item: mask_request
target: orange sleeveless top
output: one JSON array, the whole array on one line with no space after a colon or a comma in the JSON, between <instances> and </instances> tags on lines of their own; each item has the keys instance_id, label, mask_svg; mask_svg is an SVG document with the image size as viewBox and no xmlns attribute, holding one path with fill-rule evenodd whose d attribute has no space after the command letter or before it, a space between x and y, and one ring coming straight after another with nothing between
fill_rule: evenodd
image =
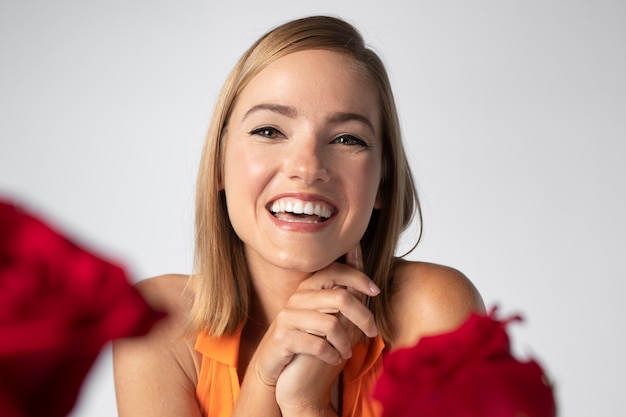
<instances>
[{"instance_id":1,"label":"orange sleeveless top","mask_svg":"<svg viewBox=\"0 0 626 417\"><path fill-rule=\"evenodd\" d=\"M231 417L240 388L237 370L238 356L241 332L217 338L208 336L205 332L201 332L196 339L195 350L201 353L202 358L196 390L196 396L204 416L215 417ZM363 343L359 343L354 347L352 356L348 361L343 371L343 382L342 417L381 417L381 406L369 395L379 377L382 370L382 356L385 342L378 336Z\"/></svg>"}]
</instances>

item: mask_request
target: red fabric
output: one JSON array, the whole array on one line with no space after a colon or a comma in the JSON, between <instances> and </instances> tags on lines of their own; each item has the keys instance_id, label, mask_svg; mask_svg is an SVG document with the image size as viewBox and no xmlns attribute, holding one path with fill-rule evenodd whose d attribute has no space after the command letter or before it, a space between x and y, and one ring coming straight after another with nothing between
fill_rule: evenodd
<instances>
[{"instance_id":1,"label":"red fabric","mask_svg":"<svg viewBox=\"0 0 626 417\"><path fill-rule=\"evenodd\" d=\"M123 269L82 248L18 207L10 203L0 201L0 415L5 417L30 416L65 416L71 411L83 380L104 344L116 338L146 333L161 315L150 308L141 296L129 282Z\"/></svg>"},{"instance_id":2,"label":"red fabric","mask_svg":"<svg viewBox=\"0 0 626 417\"><path fill-rule=\"evenodd\" d=\"M520 362L512 356L505 322L496 320L493 315L487 316L473 314L456 330L450 333L422 338L416 346L391 353L385 358L382 376L377 385L374 396L383 404L383 417L519 417L552 417L556 415L553 391L537 361Z\"/></svg>"}]
</instances>

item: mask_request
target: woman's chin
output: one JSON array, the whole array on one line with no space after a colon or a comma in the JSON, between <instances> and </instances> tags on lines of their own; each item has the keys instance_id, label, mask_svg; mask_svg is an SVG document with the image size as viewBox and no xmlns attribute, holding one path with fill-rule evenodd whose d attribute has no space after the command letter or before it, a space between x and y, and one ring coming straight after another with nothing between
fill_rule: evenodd
<instances>
[{"instance_id":1,"label":"woman's chin","mask_svg":"<svg viewBox=\"0 0 626 417\"><path fill-rule=\"evenodd\" d=\"M342 255L334 256L336 255L327 251L321 257L319 251L310 251L306 253L303 251L283 251L285 252L278 253L273 263L275 267L289 271L307 273L313 273L325 268L337 260Z\"/></svg>"}]
</instances>

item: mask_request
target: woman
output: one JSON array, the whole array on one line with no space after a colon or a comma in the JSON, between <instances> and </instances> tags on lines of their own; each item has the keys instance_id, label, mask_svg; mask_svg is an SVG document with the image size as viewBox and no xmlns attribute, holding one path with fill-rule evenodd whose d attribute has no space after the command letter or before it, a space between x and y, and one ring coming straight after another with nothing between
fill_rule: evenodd
<instances>
[{"instance_id":1,"label":"woman","mask_svg":"<svg viewBox=\"0 0 626 417\"><path fill-rule=\"evenodd\" d=\"M394 257L398 237L421 210L400 138L399 125L389 81L380 59L364 45L360 34L346 22L330 17L311 17L286 23L263 36L243 55L226 82L213 115L202 156L197 188L196 217L196 272L192 277L165 275L137 284L151 304L170 313L169 319L143 338L119 341L114 348L118 406L121 416L281 416L375 416L381 412L368 394L380 373L383 352L415 344L423 335L452 330L472 311L483 311L483 302L472 284L458 271L438 265L405 261Z\"/></svg>"}]
</instances>

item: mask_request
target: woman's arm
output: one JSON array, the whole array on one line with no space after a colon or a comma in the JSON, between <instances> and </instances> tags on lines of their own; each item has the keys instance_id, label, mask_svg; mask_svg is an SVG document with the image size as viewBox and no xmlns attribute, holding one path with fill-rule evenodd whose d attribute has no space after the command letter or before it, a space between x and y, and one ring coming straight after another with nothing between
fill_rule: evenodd
<instances>
[{"instance_id":1,"label":"woman's arm","mask_svg":"<svg viewBox=\"0 0 626 417\"><path fill-rule=\"evenodd\" d=\"M200 417L201 413L195 395L197 361L193 348L195 336L183 333L187 327L185 316L186 301L182 296L187 277L170 275L155 278L139 282L137 287L144 297L154 308L168 313L168 317L154 327L148 335L142 337L118 340L113 344L115 384L119 416L124 417L146 416L155 417L163 416Z\"/></svg>"}]
</instances>

